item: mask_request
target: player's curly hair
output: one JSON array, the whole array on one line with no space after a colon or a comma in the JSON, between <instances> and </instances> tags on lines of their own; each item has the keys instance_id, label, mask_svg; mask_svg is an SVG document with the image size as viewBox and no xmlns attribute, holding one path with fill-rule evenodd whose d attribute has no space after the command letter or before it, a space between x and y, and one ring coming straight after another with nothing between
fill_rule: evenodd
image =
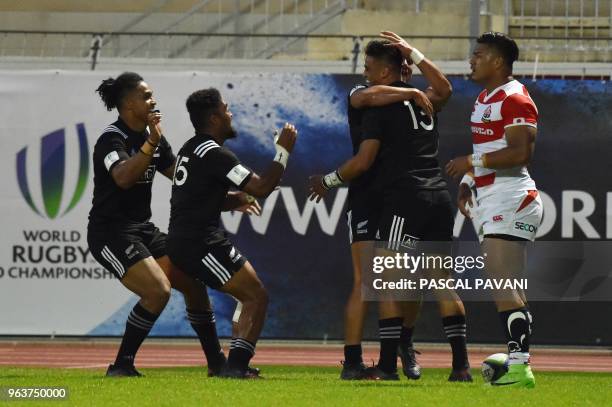
<instances>
[{"instance_id":1,"label":"player's curly hair","mask_svg":"<svg viewBox=\"0 0 612 407\"><path fill-rule=\"evenodd\" d=\"M501 55L507 67L511 70L514 62L518 60L519 54L519 48L514 40L506 34L498 32L486 32L477 39L477 43L491 46Z\"/></svg>"},{"instance_id":2,"label":"player's curly hair","mask_svg":"<svg viewBox=\"0 0 612 407\"><path fill-rule=\"evenodd\" d=\"M398 48L387 45L392 43L387 40L372 40L366 45L365 52L366 56L369 56L374 58L383 60L383 61L397 69L399 71L401 71L402 64L404 60L400 50Z\"/></svg>"},{"instance_id":3,"label":"player's curly hair","mask_svg":"<svg viewBox=\"0 0 612 407\"><path fill-rule=\"evenodd\" d=\"M218 108L222 102L222 98L220 92L215 88L209 88L207 89L202 89L194 92L187 98L186 105L192 123L195 130L206 128L209 122L210 117Z\"/></svg>"},{"instance_id":4,"label":"player's curly hair","mask_svg":"<svg viewBox=\"0 0 612 407\"><path fill-rule=\"evenodd\" d=\"M136 88L143 79L139 74L132 72L124 72L116 78L111 77L102 81L96 91L100 96L104 103L108 111L110 111L114 108L119 108L125 95Z\"/></svg>"}]
</instances>

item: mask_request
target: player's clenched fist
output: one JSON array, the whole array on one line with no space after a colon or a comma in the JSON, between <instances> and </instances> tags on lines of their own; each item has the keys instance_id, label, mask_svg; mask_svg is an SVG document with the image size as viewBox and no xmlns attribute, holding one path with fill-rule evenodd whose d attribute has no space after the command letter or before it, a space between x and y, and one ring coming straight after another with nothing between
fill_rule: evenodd
<instances>
[{"instance_id":1,"label":"player's clenched fist","mask_svg":"<svg viewBox=\"0 0 612 407\"><path fill-rule=\"evenodd\" d=\"M158 144L162 133L160 123L162 116L159 110L155 110L148 113L147 119L147 123L150 133L149 138L154 144Z\"/></svg>"},{"instance_id":2,"label":"player's clenched fist","mask_svg":"<svg viewBox=\"0 0 612 407\"><path fill-rule=\"evenodd\" d=\"M297 137L298 132L294 125L289 123L286 123L282 130L280 135L276 143L280 146L287 150L287 152L291 153L295 144Z\"/></svg>"}]
</instances>

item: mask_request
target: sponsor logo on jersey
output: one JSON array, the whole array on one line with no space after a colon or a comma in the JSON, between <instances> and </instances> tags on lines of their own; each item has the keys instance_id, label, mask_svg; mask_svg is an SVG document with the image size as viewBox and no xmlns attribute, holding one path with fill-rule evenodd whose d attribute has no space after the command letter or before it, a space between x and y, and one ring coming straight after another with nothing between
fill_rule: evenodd
<instances>
[{"instance_id":1,"label":"sponsor logo on jersey","mask_svg":"<svg viewBox=\"0 0 612 407\"><path fill-rule=\"evenodd\" d=\"M471 127L472 133L474 133L480 135L493 136L494 134L493 130L492 129L474 126Z\"/></svg>"},{"instance_id":2,"label":"sponsor logo on jersey","mask_svg":"<svg viewBox=\"0 0 612 407\"><path fill-rule=\"evenodd\" d=\"M148 183L152 183L156 173L156 165L149 165L149 166L140 179L137 183L139 184Z\"/></svg>"},{"instance_id":3,"label":"sponsor logo on jersey","mask_svg":"<svg viewBox=\"0 0 612 407\"><path fill-rule=\"evenodd\" d=\"M416 237L406 234L404 234L401 241L400 245L403 247L413 250L417 248L418 243L419 239Z\"/></svg>"},{"instance_id":4,"label":"sponsor logo on jersey","mask_svg":"<svg viewBox=\"0 0 612 407\"><path fill-rule=\"evenodd\" d=\"M515 224L514 228L518 230L532 232L532 233L537 231L537 227L533 225L522 222L517 221Z\"/></svg>"},{"instance_id":5,"label":"sponsor logo on jersey","mask_svg":"<svg viewBox=\"0 0 612 407\"><path fill-rule=\"evenodd\" d=\"M491 219L495 222L498 222L503 221L503 215L496 215Z\"/></svg>"},{"instance_id":6,"label":"sponsor logo on jersey","mask_svg":"<svg viewBox=\"0 0 612 407\"><path fill-rule=\"evenodd\" d=\"M136 249L134 245L135 244L131 244L126 248L125 253L128 259L130 259L132 258L139 253Z\"/></svg>"},{"instance_id":7,"label":"sponsor logo on jersey","mask_svg":"<svg viewBox=\"0 0 612 407\"><path fill-rule=\"evenodd\" d=\"M483 123L489 123L491 120L491 113L492 111L491 106L488 106L486 110L485 110L481 119Z\"/></svg>"},{"instance_id":8,"label":"sponsor logo on jersey","mask_svg":"<svg viewBox=\"0 0 612 407\"><path fill-rule=\"evenodd\" d=\"M359 234L363 234L367 233L368 229L367 228L368 220L364 220L366 221L358 222L357 224L356 233Z\"/></svg>"},{"instance_id":9,"label":"sponsor logo on jersey","mask_svg":"<svg viewBox=\"0 0 612 407\"><path fill-rule=\"evenodd\" d=\"M242 257L240 253L237 253L236 249L233 246L232 249L230 251L229 255L232 262L235 263Z\"/></svg>"}]
</instances>

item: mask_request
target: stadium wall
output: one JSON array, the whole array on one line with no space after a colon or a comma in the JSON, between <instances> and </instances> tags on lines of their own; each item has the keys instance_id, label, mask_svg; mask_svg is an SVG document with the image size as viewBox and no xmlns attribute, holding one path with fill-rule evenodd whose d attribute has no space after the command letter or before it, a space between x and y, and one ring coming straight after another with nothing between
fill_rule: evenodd
<instances>
[{"instance_id":1,"label":"stadium wall","mask_svg":"<svg viewBox=\"0 0 612 407\"><path fill-rule=\"evenodd\" d=\"M101 130L117 116L105 110L93 91L102 79L117 72L68 72L54 71L5 71L0 74L0 110L2 117L0 164L3 175L0 191L0 335L76 335L121 336L127 316L136 299L96 263L86 248L86 223L93 188L91 158L92 148ZM194 89L212 86L219 88L230 105L240 137L227 143L250 168L261 171L273 155L272 131L286 121L295 122L301 135L280 189L263 202L263 216L255 218L225 212L222 221L237 245L252 262L270 291L271 303L263 337L324 339L342 338L342 311L351 283L351 269L344 215L346 189L340 189L321 205L307 201L306 176L335 168L351 154L346 121L346 95L351 86L362 79L358 76L292 73L274 73L148 72L145 78L152 87L164 116L163 129L175 151L193 134L183 102ZM543 80L526 84L540 111L539 133L535 159L530 171L542 192L545 208L544 222L538 233L540 240L599 241L612 238L612 194L608 181L612 166L608 156L611 146L610 82L594 81ZM612 327L597 317L612 313L612 303L578 301L559 303L531 303L536 323L534 343L595 345L612 344ZM460 77L453 78L454 95L440 116L441 162L470 150L469 115L479 87ZM490 303L468 303L467 308L471 341L490 342L502 340L496 314ZM189 336L194 335L185 317L183 300L176 292L151 333L160 336ZM153 221L165 231L167 227L170 183L159 174L153 190ZM416 340L444 340L435 304L426 304L417 329ZM213 293L220 334L229 335L234 302L225 296ZM457 239L474 240L472 225L457 214L455 232ZM609 270L602 270L602 285L612 287ZM366 337L376 338L373 319L367 325ZM415 85L424 86L423 79L417 76Z\"/></svg>"}]
</instances>

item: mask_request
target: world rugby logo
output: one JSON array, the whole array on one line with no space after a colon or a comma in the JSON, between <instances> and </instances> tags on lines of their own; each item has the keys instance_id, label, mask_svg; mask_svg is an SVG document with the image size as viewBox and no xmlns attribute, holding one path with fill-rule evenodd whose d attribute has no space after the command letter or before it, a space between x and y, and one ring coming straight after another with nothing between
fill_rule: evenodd
<instances>
[{"instance_id":1,"label":"world rugby logo","mask_svg":"<svg viewBox=\"0 0 612 407\"><path fill-rule=\"evenodd\" d=\"M64 128L56 130L42 137L39 148L40 163L30 162L34 157L28 157L28 149L35 154L36 150L30 146L23 147L17 154L16 161L16 169L18 185L22 196L32 210L39 215L51 219L63 216L72 210L81 199L87 185L89 170L89 150L84 123L77 123L76 128L76 137L66 139L66 132ZM65 184L74 184L74 191L69 199L65 199L64 194ZM40 193L30 188L36 181L40 181ZM78 161L74 160L66 161L67 157L79 157ZM35 201L42 201L38 206ZM34 173L39 173L37 178ZM66 154L67 150L71 153Z\"/></svg>"}]
</instances>

